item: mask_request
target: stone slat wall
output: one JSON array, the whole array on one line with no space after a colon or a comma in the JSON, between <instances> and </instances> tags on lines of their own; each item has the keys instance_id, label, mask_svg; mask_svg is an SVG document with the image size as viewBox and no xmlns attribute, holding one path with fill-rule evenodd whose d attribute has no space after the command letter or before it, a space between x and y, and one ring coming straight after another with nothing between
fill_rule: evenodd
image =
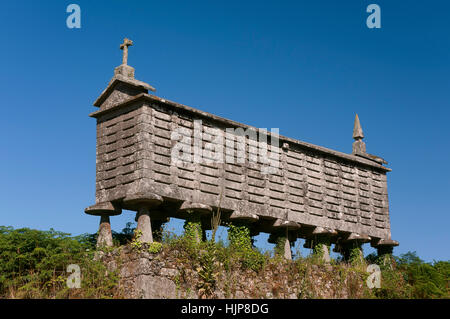
<instances>
[{"instance_id":1,"label":"stone slat wall","mask_svg":"<svg viewBox=\"0 0 450 319\"><path fill-rule=\"evenodd\" d=\"M223 164L203 162L199 164L187 163L176 166L171 163L171 152L175 141L170 140L174 129L184 128L186 136L191 136L193 145L194 117L186 111L173 109L160 103L149 105L131 105L99 116L97 127L97 202L111 201L123 198L128 193L151 190L163 197L181 201L188 200L214 206L219 205L219 196L223 195L220 206L225 209L254 213L264 217L288 219L305 224L329 227L342 231L365 233L372 237L389 238L389 213L385 172L340 158L312 151L290 142L288 149L276 148L280 156L280 170L274 174L261 174L262 163L248 163L249 156L255 155L255 142L246 137L246 164L230 163ZM203 117L203 139L210 138L211 129L217 127L226 130L218 123ZM231 137L225 135L225 141ZM237 147L235 138L235 152Z\"/></svg>"}]
</instances>

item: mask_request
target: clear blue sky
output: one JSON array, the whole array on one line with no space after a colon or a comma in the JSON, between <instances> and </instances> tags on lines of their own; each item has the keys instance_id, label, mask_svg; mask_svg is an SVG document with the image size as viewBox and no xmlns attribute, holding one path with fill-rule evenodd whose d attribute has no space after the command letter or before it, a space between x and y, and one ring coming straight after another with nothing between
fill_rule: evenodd
<instances>
[{"instance_id":1,"label":"clear blue sky","mask_svg":"<svg viewBox=\"0 0 450 319\"><path fill-rule=\"evenodd\" d=\"M136 77L156 87L159 96L257 127L280 127L280 134L345 152L351 152L354 113L358 112L365 133L368 152L384 157L393 171L388 176L392 237L400 242L395 254L416 250L420 257L428 261L449 259L450 155L449 143L450 91L450 1L360 1L182 1L74 1L4 1L0 14L1 62L0 82L2 115L0 119L0 225L46 229L53 228L74 234L97 231L99 219L84 214L83 209L94 203L95 183L95 120L87 116L95 109L92 105L112 77L114 67L121 63L121 52L118 47L126 35L136 43L130 50L129 64L136 68ZM66 6L71 3L79 4L82 11L82 28L78 30L66 28ZM375 2L381 6L382 29L366 28L366 6ZM120 231L134 216L127 212L112 219L113 229Z\"/></svg>"}]
</instances>

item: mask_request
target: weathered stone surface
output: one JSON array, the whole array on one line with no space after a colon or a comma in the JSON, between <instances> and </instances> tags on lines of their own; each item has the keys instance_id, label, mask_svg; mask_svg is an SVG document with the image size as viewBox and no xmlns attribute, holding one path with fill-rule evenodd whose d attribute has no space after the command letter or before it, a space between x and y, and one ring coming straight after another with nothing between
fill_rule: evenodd
<instances>
[{"instance_id":1,"label":"weathered stone surface","mask_svg":"<svg viewBox=\"0 0 450 319\"><path fill-rule=\"evenodd\" d=\"M291 246L288 238L286 238L284 242L284 258L288 260L292 260L292 257Z\"/></svg>"},{"instance_id":2,"label":"weathered stone surface","mask_svg":"<svg viewBox=\"0 0 450 319\"><path fill-rule=\"evenodd\" d=\"M275 228L291 230L296 230L300 228L301 227L300 224L296 223L296 222L279 219L278 219L274 222L273 227Z\"/></svg>"},{"instance_id":3,"label":"weathered stone surface","mask_svg":"<svg viewBox=\"0 0 450 319\"><path fill-rule=\"evenodd\" d=\"M152 229L150 215L149 209L146 207L141 207L138 212L137 215L137 225L136 230L140 235L139 240L144 243L152 243L153 241Z\"/></svg>"},{"instance_id":4,"label":"weathered stone surface","mask_svg":"<svg viewBox=\"0 0 450 319\"><path fill-rule=\"evenodd\" d=\"M250 213L245 213L237 211L235 211L231 214L230 219L230 220L243 221L251 222L255 222L259 220L259 219L258 215Z\"/></svg>"},{"instance_id":5,"label":"weathered stone surface","mask_svg":"<svg viewBox=\"0 0 450 319\"><path fill-rule=\"evenodd\" d=\"M134 288L137 297L147 299L173 299L177 298L176 293L176 286L174 282L168 278L156 276L146 275L140 275L135 279Z\"/></svg>"},{"instance_id":6,"label":"weathered stone surface","mask_svg":"<svg viewBox=\"0 0 450 319\"><path fill-rule=\"evenodd\" d=\"M207 205L200 203L194 203L189 201L185 201L181 206L179 210L183 212L191 212L199 214L203 214L212 212L212 208L208 205Z\"/></svg>"},{"instance_id":7,"label":"weathered stone surface","mask_svg":"<svg viewBox=\"0 0 450 319\"><path fill-rule=\"evenodd\" d=\"M174 278L179 275L179 271L175 269L169 268L162 268L160 274L162 276Z\"/></svg>"},{"instance_id":8,"label":"weathered stone surface","mask_svg":"<svg viewBox=\"0 0 450 319\"><path fill-rule=\"evenodd\" d=\"M153 208L157 206L158 206L163 202L163 198L160 196L156 194L149 192L140 192L135 194L127 195L122 201L122 202L125 208L137 210L143 207L148 208L146 209Z\"/></svg>"},{"instance_id":9,"label":"weathered stone surface","mask_svg":"<svg viewBox=\"0 0 450 319\"><path fill-rule=\"evenodd\" d=\"M113 246L112 234L111 230L110 219L108 215L102 215L101 217L98 235L97 240L97 247L106 246L110 247Z\"/></svg>"},{"instance_id":10,"label":"weathered stone surface","mask_svg":"<svg viewBox=\"0 0 450 319\"><path fill-rule=\"evenodd\" d=\"M362 129L358 115L357 113L355 116L355 120L353 134L353 138L356 139L363 139L364 137L363 131Z\"/></svg>"},{"instance_id":11,"label":"weathered stone surface","mask_svg":"<svg viewBox=\"0 0 450 319\"><path fill-rule=\"evenodd\" d=\"M286 261L267 267L256 275L254 271L240 269L226 270L222 264L218 264L214 271L217 275L216 281L209 295L205 296L201 289L203 281L196 268L179 250L166 250L158 254L139 253L126 247L118 255L114 252L102 255L102 260L107 264L110 271L119 270L120 284L126 298L178 298L182 299L211 298L242 298L246 299L277 298L293 299L300 298L348 298L363 297L364 276L360 277L360 273L342 272L342 265L338 267L330 265L306 265L305 273L299 272L298 265L292 262Z\"/></svg>"}]
</instances>

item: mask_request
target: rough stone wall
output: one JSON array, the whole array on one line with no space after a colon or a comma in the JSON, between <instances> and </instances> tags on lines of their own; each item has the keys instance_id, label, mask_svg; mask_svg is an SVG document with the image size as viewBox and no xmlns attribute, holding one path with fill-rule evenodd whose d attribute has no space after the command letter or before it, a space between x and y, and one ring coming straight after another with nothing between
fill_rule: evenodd
<instances>
[{"instance_id":1,"label":"rough stone wall","mask_svg":"<svg viewBox=\"0 0 450 319\"><path fill-rule=\"evenodd\" d=\"M342 267L327 265L310 265L306 271L300 272L295 264L291 261L280 261L267 267L258 274L252 270L233 269L227 273L221 264L217 264L217 283L212 292L206 295L201 292L201 280L195 267L188 262L180 260L182 253L176 250L164 251L158 254L153 254L146 252L139 253L127 247L122 250L106 254L102 257L111 271L117 269L120 274L120 283L124 298L151 299L188 299L205 298L222 299L226 298L253 299L268 298L287 299L310 298L364 298L364 279L355 273L346 273L342 271Z\"/></svg>"}]
</instances>

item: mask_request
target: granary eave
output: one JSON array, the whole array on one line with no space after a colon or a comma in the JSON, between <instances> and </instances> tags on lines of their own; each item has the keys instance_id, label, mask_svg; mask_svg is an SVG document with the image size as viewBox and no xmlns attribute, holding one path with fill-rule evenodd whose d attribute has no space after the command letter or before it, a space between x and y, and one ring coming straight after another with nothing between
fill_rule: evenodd
<instances>
[{"instance_id":1,"label":"granary eave","mask_svg":"<svg viewBox=\"0 0 450 319\"><path fill-rule=\"evenodd\" d=\"M257 130L257 128L249 125L244 124L231 120L206 112L181 104L158 97L157 96L144 93L142 93L124 102L113 107L103 110L99 110L88 115L94 118L98 118L103 115L136 102L140 100L144 101L157 102L198 115L226 125L228 127L234 127L251 128ZM358 156L337 151L324 147L301 141L280 135L279 136L280 143L286 142L303 148L322 153L330 156L335 157L381 170L385 172L390 172L390 169L368 159ZM268 136L272 136L268 130Z\"/></svg>"},{"instance_id":2,"label":"granary eave","mask_svg":"<svg viewBox=\"0 0 450 319\"><path fill-rule=\"evenodd\" d=\"M106 99L113 91L116 85L120 82L122 82L136 87L146 89L144 90L157 91L153 87L146 83L135 79L130 78L120 75L115 75L111 80L106 88L96 100L93 105L97 107L100 107L101 105Z\"/></svg>"}]
</instances>

